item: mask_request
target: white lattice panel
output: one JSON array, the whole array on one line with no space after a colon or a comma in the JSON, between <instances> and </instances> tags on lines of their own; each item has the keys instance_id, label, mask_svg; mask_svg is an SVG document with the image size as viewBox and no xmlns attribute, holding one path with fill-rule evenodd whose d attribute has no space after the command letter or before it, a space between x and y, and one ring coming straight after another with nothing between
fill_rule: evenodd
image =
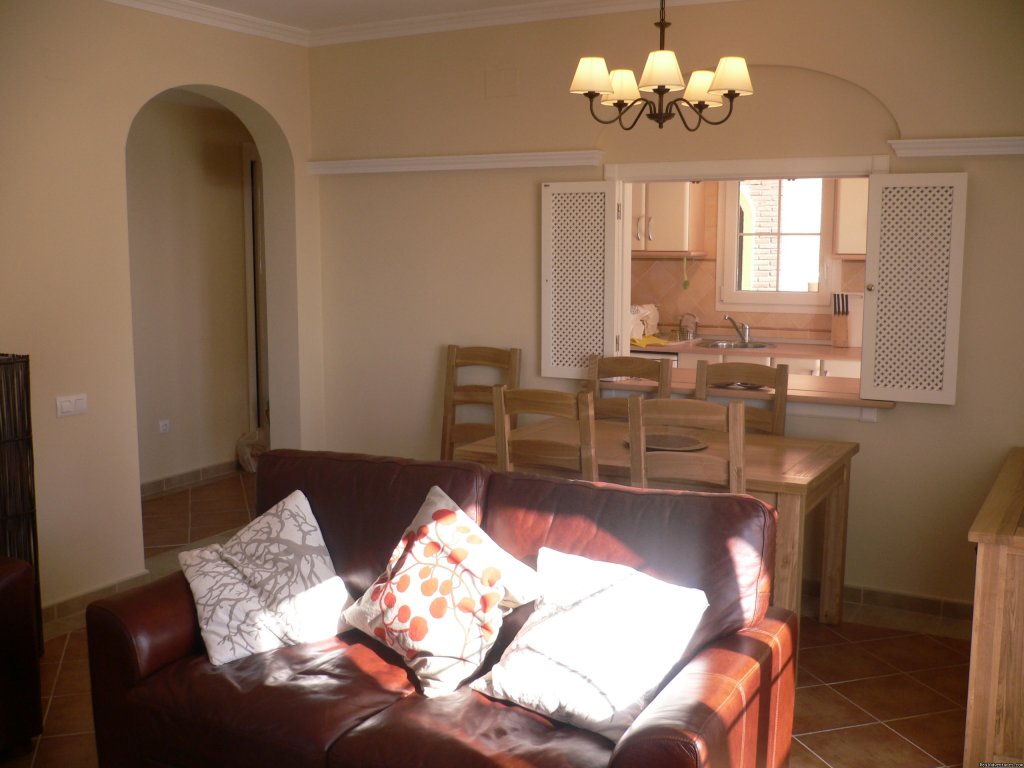
<instances>
[{"instance_id":1,"label":"white lattice panel","mask_svg":"<svg viewBox=\"0 0 1024 768\"><path fill-rule=\"evenodd\" d=\"M545 184L543 188L542 256L543 268L542 376L581 377L585 374L587 358L594 353L605 354L609 348L612 275L614 226L614 189L608 182Z\"/></svg>"},{"instance_id":2,"label":"white lattice panel","mask_svg":"<svg viewBox=\"0 0 1024 768\"><path fill-rule=\"evenodd\" d=\"M862 392L867 396L914 402L952 403L955 395L956 362L962 261L965 177L961 174L872 177L871 208L869 215L869 252L866 270L865 339L865 370L862 380Z\"/></svg>"}]
</instances>

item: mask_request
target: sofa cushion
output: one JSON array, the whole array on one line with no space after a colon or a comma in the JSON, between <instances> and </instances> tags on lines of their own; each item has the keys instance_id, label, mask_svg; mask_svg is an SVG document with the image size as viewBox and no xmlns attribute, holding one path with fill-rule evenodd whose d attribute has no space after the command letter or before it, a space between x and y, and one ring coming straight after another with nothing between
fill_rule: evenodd
<instances>
[{"instance_id":1,"label":"sofa cushion","mask_svg":"<svg viewBox=\"0 0 1024 768\"><path fill-rule=\"evenodd\" d=\"M408 459L337 453L276 449L261 456L257 478L257 508L265 509L297 488L303 491L319 524L336 571L354 598L358 598L382 572L398 540L419 508L431 486L439 486L474 520L479 522L489 470L481 465L468 462L415 461Z\"/></svg>"},{"instance_id":2,"label":"sofa cushion","mask_svg":"<svg viewBox=\"0 0 1024 768\"><path fill-rule=\"evenodd\" d=\"M134 735L144 755L160 764L187 766L214 765L222 767L262 765L289 768L293 766L323 766L327 749L349 730L416 690L397 655L353 629L337 638L282 648L216 667L203 657L186 658L141 681L128 695L133 734L122 734L122 739Z\"/></svg>"},{"instance_id":3,"label":"sofa cushion","mask_svg":"<svg viewBox=\"0 0 1024 768\"><path fill-rule=\"evenodd\" d=\"M542 546L594 559L625 564L664 581L704 591L710 605L685 654L686 658L706 643L761 620L769 604L775 547L775 510L752 496L644 489L508 473L495 473L489 482L483 527L498 544L518 559L531 563Z\"/></svg>"},{"instance_id":4,"label":"sofa cushion","mask_svg":"<svg viewBox=\"0 0 1024 768\"><path fill-rule=\"evenodd\" d=\"M681 658L708 604L702 592L663 582L624 565L591 560L542 547L537 563L543 590L531 617L499 661L484 677L472 682L472 688L490 696L508 700L553 718L578 725L617 741L644 707L664 679ZM618 657L624 647L640 650L625 666Z\"/></svg>"},{"instance_id":5,"label":"sofa cushion","mask_svg":"<svg viewBox=\"0 0 1024 768\"><path fill-rule=\"evenodd\" d=\"M518 706L489 699L465 686L448 696L428 698L417 695L407 697L362 723L332 747L327 764L331 768L550 768L607 768L613 749L612 743L600 735L552 720Z\"/></svg>"},{"instance_id":6,"label":"sofa cushion","mask_svg":"<svg viewBox=\"0 0 1024 768\"><path fill-rule=\"evenodd\" d=\"M335 574L330 557L306 498L300 491L294 491L232 536L224 545L216 544L179 553L178 558L194 595L202 636L212 663L221 664L258 652L275 649L284 645L327 638L339 632L342 612L351 602L343 583Z\"/></svg>"},{"instance_id":7,"label":"sofa cushion","mask_svg":"<svg viewBox=\"0 0 1024 768\"><path fill-rule=\"evenodd\" d=\"M502 622L502 612L534 599L538 589L536 572L503 551L440 488L432 487L419 511L396 546L383 574L344 615L346 621L401 653L418 678L426 696L449 694L478 667L495 641Z\"/></svg>"}]
</instances>

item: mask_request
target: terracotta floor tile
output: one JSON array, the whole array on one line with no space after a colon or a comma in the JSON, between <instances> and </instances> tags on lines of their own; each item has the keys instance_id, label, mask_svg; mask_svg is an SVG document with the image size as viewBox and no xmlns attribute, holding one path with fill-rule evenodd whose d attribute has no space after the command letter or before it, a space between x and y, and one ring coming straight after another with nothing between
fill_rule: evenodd
<instances>
[{"instance_id":1,"label":"terracotta floor tile","mask_svg":"<svg viewBox=\"0 0 1024 768\"><path fill-rule=\"evenodd\" d=\"M142 517L180 514L182 511L187 512L189 504L189 490L185 490L142 500Z\"/></svg>"},{"instance_id":2,"label":"terracotta floor tile","mask_svg":"<svg viewBox=\"0 0 1024 768\"><path fill-rule=\"evenodd\" d=\"M864 724L874 722L874 718L859 707L838 693L830 686L822 685L797 689L793 730L794 735Z\"/></svg>"},{"instance_id":3,"label":"terracotta floor tile","mask_svg":"<svg viewBox=\"0 0 1024 768\"><path fill-rule=\"evenodd\" d=\"M799 738L804 745L818 755L832 768L937 768L940 763L884 725L879 723L811 734Z\"/></svg>"},{"instance_id":4,"label":"terracotta floor tile","mask_svg":"<svg viewBox=\"0 0 1024 768\"><path fill-rule=\"evenodd\" d=\"M964 749L966 714L960 709L946 712L890 721L885 724L946 765L957 764L963 759Z\"/></svg>"},{"instance_id":5,"label":"terracotta floor tile","mask_svg":"<svg viewBox=\"0 0 1024 768\"><path fill-rule=\"evenodd\" d=\"M144 527L144 540L145 546L180 546L188 543L189 529L188 525L180 525L172 529L160 530L161 529L154 530L148 527Z\"/></svg>"},{"instance_id":6,"label":"terracotta floor tile","mask_svg":"<svg viewBox=\"0 0 1024 768\"><path fill-rule=\"evenodd\" d=\"M966 707L967 703L969 684L969 664L919 671L910 673L913 678L944 695L961 707Z\"/></svg>"},{"instance_id":7,"label":"terracotta floor tile","mask_svg":"<svg viewBox=\"0 0 1024 768\"><path fill-rule=\"evenodd\" d=\"M820 685L824 682L823 681L807 670L804 665L797 664L796 684L798 688L800 687Z\"/></svg>"},{"instance_id":8,"label":"terracotta floor tile","mask_svg":"<svg viewBox=\"0 0 1024 768\"><path fill-rule=\"evenodd\" d=\"M84 660L65 660L62 664L53 694L55 696L90 693L90 683L88 662Z\"/></svg>"},{"instance_id":9,"label":"terracotta floor tile","mask_svg":"<svg viewBox=\"0 0 1024 768\"><path fill-rule=\"evenodd\" d=\"M86 632L84 629L69 633L66 648L63 656L64 660L82 660L88 658L88 645Z\"/></svg>"},{"instance_id":10,"label":"terracotta floor tile","mask_svg":"<svg viewBox=\"0 0 1024 768\"><path fill-rule=\"evenodd\" d=\"M97 768L98 764L95 743L95 738L93 734L79 734L65 736L45 737L40 739L34 764L34 768Z\"/></svg>"},{"instance_id":11,"label":"terracotta floor tile","mask_svg":"<svg viewBox=\"0 0 1024 768\"><path fill-rule=\"evenodd\" d=\"M56 663L40 663L40 689L41 695L45 698L52 694L57 678L60 665Z\"/></svg>"},{"instance_id":12,"label":"terracotta floor tile","mask_svg":"<svg viewBox=\"0 0 1024 768\"><path fill-rule=\"evenodd\" d=\"M962 664L969 661L969 656L961 653L939 642L935 638L925 635L908 635L899 637L864 642L863 647L873 654L878 656L902 671L911 671Z\"/></svg>"},{"instance_id":13,"label":"terracotta floor tile","mask_svg":"<svg viewBox=\"0 0 1024 768\"><path fill-rule=\"evenodd\" d=\"M81 733L90 733L94 730L93 723L91 698L89 694L57 695L52 697L45 718L43 736L54 736Z\"/></svg>"},{"instance_id":14,"label":"terracotta floor tile","mask_svg":"<svg viewBox=\"0 0 1024 768\"><path fill-rule=\"evenodd\" d=\"M872 715L880 720L884 720L938 712L948 710L957 706L954 702L914 679L905 673L881 677L870 678L834 685L835 690Z\"/></svg>"},{"instance_id":15,"label":"terracotta floor tile","mask_svg":"<svg viewBox=\"0 0 1024 768\"><path fill-rule=\"evenodd\" d=\"M66 635L61 635L44 641L43 654L41 661L45 663L59 663L62 657L67 641Z\"/></svg>"},{"instance_id":16,"label":"terracotta floor tile","mask_svg":"<svg viewBox=\"0 0 1024 768\"><path fill-rule=\"evenodd\" d=\"M831 683L889 674L897 671L894 667L855 644L816 647L800 650L798 665L803 665L811 673L826 683Z\"/></svg>"},{"instance_id":17,"label":"terracotta floor tile","mask_svg":"<svg viewBox=\"0 0 1024 768\"><path fill-rule=\"evenodd\" d=\"M791 744L789 768L828 768L828 765L815 755L798 740L794 738Z\"/></svg>"},{"instance_id":18,"label":"terracotta floor tile","mask_svg":"<svg viewBox=\"0 0 1024 768\"><path fill-rule=\"evenodd\" d=\"M843 622L832 629L849 642L858 642L898 636L908 634L905 630L854 623Z\"/></svg>"},{"instance_id":19,"label":"terracotta floor tile","mask_svg":"<svg viewBox=\"0 0 1024 768\"><path fill-rule=\"evenodd\" d=\"M812 620L805 619L800 622L799 636L799 645L800 649L826 645L832 645L845 642L843 637L832 628Z\"/></svg>"}]
</instances>

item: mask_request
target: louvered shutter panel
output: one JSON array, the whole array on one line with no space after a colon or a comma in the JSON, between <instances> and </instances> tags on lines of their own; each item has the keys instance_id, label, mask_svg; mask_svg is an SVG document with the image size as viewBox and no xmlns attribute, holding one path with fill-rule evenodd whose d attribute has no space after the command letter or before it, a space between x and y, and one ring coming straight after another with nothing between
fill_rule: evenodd
<instances>
[{"instance_id":1,"label":"louvered shutter panel","mask_svg":"<svg viewBox=\"0 0 1024 768\"><path fill-rule=\"evenodd\" d=\"M966 174L871 175L869 192L868 243L865 270L865 305L861 394L864 398L953 405L955 397L966 200Z\"/></svg>"},{"instance_id":2,"label":"louvered shutter panel","mask_svg":"<svg viewBox=\"0 0 1024 768\"><path fill-rule=\"evenodd\" d=\"M585 378L587 359L594 353L614 355L615 262L616 206L614 182L567 182L542 184L542 350L541 373L544 377Z\"/></svg>"}]
</instances>

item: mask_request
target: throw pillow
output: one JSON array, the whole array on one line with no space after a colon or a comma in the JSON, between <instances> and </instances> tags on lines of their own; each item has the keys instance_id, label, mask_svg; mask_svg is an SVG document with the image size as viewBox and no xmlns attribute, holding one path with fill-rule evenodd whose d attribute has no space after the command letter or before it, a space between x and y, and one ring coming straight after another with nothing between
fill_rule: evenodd
<instances>
[{"instance_id":1,"label":"throw pillow","mask_svg":"<svg viewBox=\"0 0 1024 768\"><path fill-rule=\"evenodd\" d=\"M600 562L542 547L537 558L542 593L530 618L489 673L471 684L472 688L490 697L507 700L550 717L592 730L616 742L653 696L666 674L679 662L708 604L704 592L667 583L620 564Z\"/></svg>"},{"instance_id":2,"label":"throw pillow","mask_svg":"<svg viewBox=\"0 0 1024 768\"><path fill-rule=\"evenodd\" d=\"M413 521L396 546L383 574L344 615L345 620L403 655L428 697L449 693L477 669L495 641L502 622L503 611L532 600L537 592L536 572L499 547L468 515L460 509L440 488L432 487Z\"/></svg>"},{"instance_id":3,"label":"throw pillow","mask_svg":"<svg viewBox=\"0 0 1024 768\"><path fill-rule=\"evenodd\" d=\"M352 602L343 583L336 575L319 527L303 493L296 491L241 529L222 546L217 544L180 553L179 560L195 599L201 632L211 663L218 665L252 654L296 643L325 639L341 630L341 613Z\"/></svg>"}]
</instances>

